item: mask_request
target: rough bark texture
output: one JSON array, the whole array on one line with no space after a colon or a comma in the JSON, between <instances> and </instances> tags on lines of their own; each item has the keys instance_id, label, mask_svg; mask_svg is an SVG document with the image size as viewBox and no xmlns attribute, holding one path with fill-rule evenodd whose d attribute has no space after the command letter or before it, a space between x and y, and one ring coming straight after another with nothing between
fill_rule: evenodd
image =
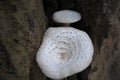
<instances>
[{"instance_id":1,"label":"rough bark texture","mask_svg":"<svg viewBox=\"0 0 120 80\"><path fill-rule=\"evenodd\" d=\"M36 64L34 60L36 50L37 50L40 45L41 38L44 30L45 30L46 23L45 16L41 0L0 0L0 80L41 80L39 79L44 80L45 78Z\"/></svg>"},{"instance_id":2,"label":"rough bark texture","mask_svg":"<svg viewBox=\"0 0 120 80\"><path fill-rule=\"evenodd\" d=\"M120 80L120 41L120 0L55 0L57 1L51 0L44 0L44 3L45 11L49 19L49 25L52 26L58 26L52 20L52 13L59 10L66 9L70 9L75 10L81 13L82 17L82 20L78 22L71 25L72 26L85 31L89 34L93 41L95 50L93 60L91 64L86 70L82 72L77 74L77 79L80 80ZM68 80L71 78L69 76ZM76 80L75 78L71 80Z\"/></svg>"}]
</instances>

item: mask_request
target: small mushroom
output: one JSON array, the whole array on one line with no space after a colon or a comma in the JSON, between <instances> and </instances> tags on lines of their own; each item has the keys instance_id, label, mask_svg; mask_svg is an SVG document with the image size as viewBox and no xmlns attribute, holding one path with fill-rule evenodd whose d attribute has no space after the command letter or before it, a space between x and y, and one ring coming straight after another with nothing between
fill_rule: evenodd
<instances>
[{"instance_id":1,"label":"small mushroom","mask_svg":"<svg viewBox=\"0 0 120 80\"><path fill-rule=\"evenodd\" d=\"M53 14L53 20L58 23L62 23L64 27L65 26L70 26L70 23L73 23L79 21L81 18L81 16L78 12L70 10L60 10L62 11L58 11Z\"/></svg>"}]
</instances>

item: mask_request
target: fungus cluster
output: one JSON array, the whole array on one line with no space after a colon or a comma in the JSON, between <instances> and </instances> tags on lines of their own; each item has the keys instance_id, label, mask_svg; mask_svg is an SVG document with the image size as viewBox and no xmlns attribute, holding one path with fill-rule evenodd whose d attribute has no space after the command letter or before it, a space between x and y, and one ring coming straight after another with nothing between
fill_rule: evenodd
<instances>
[{"instance_id":1,"label":"fungus cluster","mask_svg":"<svg viewBox=\"0 0 120 80\"><path fill-rule=\"evenodd\" d=\"M41 46L40 47L37 52L36 56L36 60L43 73L48 77L54 79L61 79L69 76L82 71L88 67L92 60L93 52L94 51L92 42L90 38L87 34L86 32L70 27L62 26L60 27L56 27L56 28L51 27L47 29L47 30L44 34ZM68 24L69 23L75 22L81 19L81 17L79 13L69 10L62 10L64 11L60 11L55 13L54 12L53 19L57 21L56 22ZM69 19L71 19L71 17L73 17L73 21ZM65 15L68 16L65 18ZM64 15L64 17L62 16Z\"/></svg>"}]
</instances>

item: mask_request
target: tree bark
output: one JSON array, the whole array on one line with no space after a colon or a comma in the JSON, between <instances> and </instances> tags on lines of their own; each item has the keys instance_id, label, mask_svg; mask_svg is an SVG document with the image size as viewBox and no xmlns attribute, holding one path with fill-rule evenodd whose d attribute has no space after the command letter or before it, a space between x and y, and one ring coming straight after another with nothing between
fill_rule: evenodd
<instances>
[{"instance_id":1,"label":"tree bark","mask_svg":"<svg viewBox=\"0 0 120 80\"><path fill-rule=\"evenodd\" d=\"M0 80L44 80L45 78L45 76L43 75L35 62L35 54L40 45L40 40L41 42L42 35L45 30L46 23L46 19L43 8L42 1L40 0L1 0L0 3Z\"/></svg>"},{"instance_id":2,"label":"tree bark","mask_svg":"<svg viewBox=\"0 0 120 80\"><path fill-rule=\"evenodd\" d=\"M100 2L96 0L95 2L94 0L95 5L92 5L93 2L91 0L90 13L85 17L89 17L88 18L87 24L91 26L91 30L92 30L91 36L93 39L95 51L94 57L93 61L91 65L91 69L89 74L88 76L88 80L120 80L120 0L109 0L103 1L105 0L100 1Z\"/></svg>"}]
</instances>

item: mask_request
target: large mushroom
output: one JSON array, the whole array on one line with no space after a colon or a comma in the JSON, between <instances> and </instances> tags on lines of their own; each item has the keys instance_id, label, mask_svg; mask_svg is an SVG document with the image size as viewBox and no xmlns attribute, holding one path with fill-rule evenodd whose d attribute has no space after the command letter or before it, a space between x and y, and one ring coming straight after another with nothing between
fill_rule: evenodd
<instances>
[{"instance_id":1,"label":"large mushroom","mask_svg":"<svg viewBox=\"0 0 120 80\"><path fill-rule=\"evenodd\" d=\"M48 77L54 79L61 79L69 76L82 71L88 67L92 60L93 52L94 50L92 42L90 38L86 32L70 27L63 26L65 27L58 27L54 28L52 27L47 29L47 30L44 34L41 46L40 47L37 52L36 56L36 60L43 73ZM67 23L74 22L81 19L80 15L79 14L79 19L75 15L76 19L76 21L73 17L73 21L68 19L65 20L65 24ZM56 20L57 18L57 22L60 22L64 23L64 22L61 17L62 17L62 14L59 20L61 21L58 21L58 19L60 17L55 18L57 15L57 14L61 15L58 13L55 15L54 13L54 20ZM70 14L68 12L72 12L71 11L66 10L68 11L66 12L68 13L64 13L68 18L68 15L66 14L72 15L72 13L76 13L77 12L73 12ZM63 14L60 10L59 12ZM70 22L67 21L69 20ZM66 11L65 9L64 11ZM78 16L78 13L77 14Z\"/></svg>"}]
</instances>

